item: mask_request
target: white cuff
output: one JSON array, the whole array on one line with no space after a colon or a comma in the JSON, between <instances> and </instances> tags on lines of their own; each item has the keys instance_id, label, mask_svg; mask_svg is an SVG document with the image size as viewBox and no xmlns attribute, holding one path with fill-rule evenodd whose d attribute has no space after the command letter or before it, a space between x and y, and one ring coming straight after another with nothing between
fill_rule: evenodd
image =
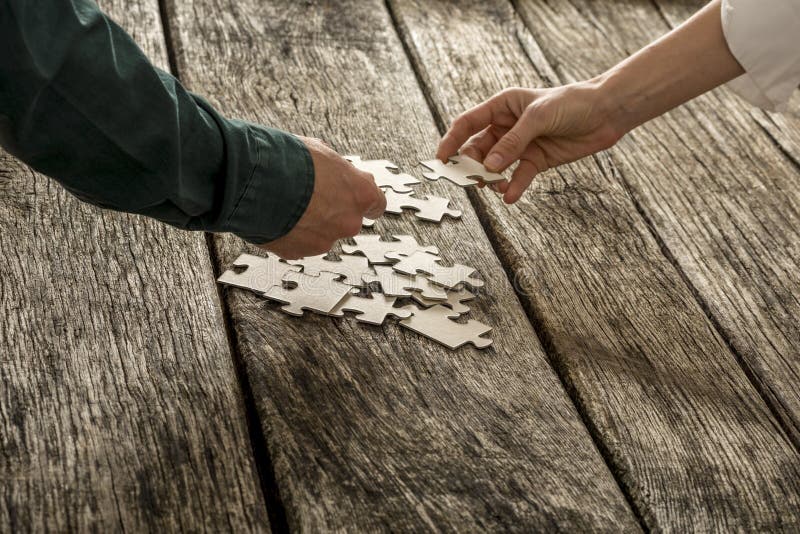
<instances>
[{"instance_id":1,"label":"white cuff","mask_svg":"<svg viewBox=\"0 0 800 534\"><path fill-rule=\"evenodd\" d=\"M730 82L729 86L742 97L761 108L780 111L800 84L800 0L722 0L722 26L729 48L746 73Z\"/></svg>"}]
</instances>

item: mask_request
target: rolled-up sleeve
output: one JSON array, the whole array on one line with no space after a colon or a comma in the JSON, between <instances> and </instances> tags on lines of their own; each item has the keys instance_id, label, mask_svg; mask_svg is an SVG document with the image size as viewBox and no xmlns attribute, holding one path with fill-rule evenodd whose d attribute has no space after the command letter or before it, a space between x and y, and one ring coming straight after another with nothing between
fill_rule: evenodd
<instances>
[{"instance_id":1,"label":"rolled-up sleeve","mask_svg":"<svg viewBox=\"0 0 800 534\"><path fill-rule=\"evenodd\" d=\"M722 0L722 27L730 50L745 71L743 75L730 82L729 86L742 97L760 107L771 110L781 110L800 84L800 0Z\"/></svg>"},{"instance_id":2,"label":"rolled-up sleeve","mask_svg":"<svg viewBox=\"0 0 800 534\"><path fill-rule=\"evenodd\" d=\"M185 90L177 79L153 66L129 36L90 0L51 0L40 2L25 0L0 0L0 145L33 168L59 181L65 188L79 198L102 207L146 215L185 229L233 233L258 245L286 234L303 214L313 192L314 165L305 144L291 134L255 124L225 118L201 98Z\"/></svg>"}]
</instances>

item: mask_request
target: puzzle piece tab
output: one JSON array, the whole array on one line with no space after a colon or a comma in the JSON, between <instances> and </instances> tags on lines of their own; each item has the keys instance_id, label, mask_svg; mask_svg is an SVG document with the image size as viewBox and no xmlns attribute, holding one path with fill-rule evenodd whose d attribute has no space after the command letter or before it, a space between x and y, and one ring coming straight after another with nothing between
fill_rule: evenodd
<instances>
[{"instance_id":1,"label":"puzzle piece tab","mask_svg":"<svg viewBox=\"0 0 800 534\"><path fill-rule=\"evenodd\" d=\"M424 309L409 305L404 308L412 310L413 315L400 321L401 325L407 328L444 345L454 350L468 343L472 343L475 347L480 349L485 348L492 344L492 339L479 337L491 331L491 327L475 320L470 320L465 323L459 323L450 319L457 318L459 314L443 306L437 305Z\"/></svg>"},{"instance_id":2,"label":"puzzle piece tab","mask_svg":"<svg viewBox=\"0 0 800 534\"><path fill-rule=\"evenodd\" d=\"M415 216L420 219L428 221L440 223L444 215L456 218L461 218L461 211L455 210L449 208L449 199L430 195L426 195L424 199L418 198L411 194L400 194L390 190L386 190L385 193L387 202L386 209L386 213L402 214L403 208L409 208L415 210Z\"/></svg>"},{"instance_id":3,"label":"puzzle piece tab","mask_svg":"<svg viewBox=\"0 0 800 534\"><path fill-rule=\"evenodd\" d=\"M356 320L360 322L376 325L382 325L388 315L392 315L399 318L407 318L411 316L411 311L403 308L395 308L394 304L398 298L379 293L373 293L370 298L359 296L351 293L344 298L334 309L330 314L336 316L343 316L345 311L356 312Z\"/></svg>"},{"instance_id":4,"label":"puzzle piece tab","mask_svg":"<svg viewBox=\"0 0 800 534\"><path fill-rule=\"evenodd\" d=\"M500 174L491 172L486 169L483 164L465 155L459 155L449 158L450 162L444 164L438 159L420 162L424 167L428 168L432 172L423 172L423 176L430 180L437 180L442 177L462 187L466 187L476 185L482 181L486 183L493 183L501 181L506 179Z\"/></svg>"},{"instance_id":5,"label":"puzzle piece tab","mask_svg":"<svg viewBox=\"0 0 800 534\"><path fill-rule=\"evenodd\" d=\"M414 237L407 235L394 235L395 241L386 241L382 240L380 235L374 234L362 234L354 237L353 238L357 245L342 244L342 250L348 254L362 253L368 260L372 264L390 264L392 260L386 258L384 254L393 252L408 255L416 251L423 251L438 254L438 248L434 246L420 246Z\"/></svg>"},{"instance_id":6,"label":"puzzle piece tab","mask_svg":"<svg viewBox=\"0 0 800 534\"><path fill-rule=\"evenodd\" d=\"M237 267L247 267L244 271L238 273L232 269L226 271L216 280L223 284L250 290L261 295L274 286L281 286L284 275L289 272L301 270L300 268L281 261L277 255L269 255L265 257L248 254L241 254L232 264Z\"/></svg>"},{"instance_id":7,"label":"puzzle piece tab","mask_svg":"<svg viewBox=\"0 0 800 534\"><path fill-rule=\"evenodd\" d=\"M299 272L289 272L284 276L284 281L296 283L296 288L288 289L282 286L271 287L263 296L287 304L280 309L291 315L302 316L305 309L324 314L330 314L352 288L336 280L337 275L333 273L322 272L317 276L312 276Z\"/></svg>"},{"instance_id":8,"label":"puzzle piece tab","mask_svg":"<svg viewBox=\"0 0 800 534\"><path fill-rule=\"evenodd\" d=\"M373 175L376 185L382 188L387 187L399 193L409 192L413 190L407 186L421 183L418 179L408 174L392 172L397 170L398 168L394 163L386 160L363 160L358 156L344 156L349 161L357 168Z\"/></svg>"},{"instance_id":9,"label":"puzzle piece tab","mask_svg":"<svg viewBox=\"0 0 800 534\"><path fill-rule=\"evenodd\" d=\"M454 288L463 282L475 287L483 287L484 281L470 276L477 271L471 267L460 264L454 264L451 268L440 265L438 256L425 252L416 252L408 256L392 253L385 255L390 259L398 260L398 263L393 264L392 268L398 272L410 275L415 275L420 271L428 275L431 282L449 288Z\"/></svg>"},{"instance_id":10,"label":"puzzle piece tab","mask_svg":"<svg viewBox=\"0 0 800 534\"><path fill-rule=\"evenodd\" d=\"M302 258L298 260L288 260L289 264L303 267L303 272L309 275L316 276L323 272L333 273L339 275L344 276L342 283L353 286L363 286L362 275L371 273L367 259L361 256L357 256L345 254L341 255L339 261L325 259L327 254L313 256Z\"/></svg>"}]
</instances>

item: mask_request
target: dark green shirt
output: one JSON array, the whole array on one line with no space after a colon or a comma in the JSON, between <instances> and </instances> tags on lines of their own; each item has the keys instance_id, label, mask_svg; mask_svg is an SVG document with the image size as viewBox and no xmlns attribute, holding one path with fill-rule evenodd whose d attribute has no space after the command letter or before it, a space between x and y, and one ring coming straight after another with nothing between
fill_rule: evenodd
<instances>
[{"instance_id":1,"label":"dark green shirt","mask_svg":"<svg viewBox=\"0 0 800 534\"><path fill-rule=\"evenodd\" d=\"M180 228L233 233L252 243L264 243L286 234L303 214L313 191L314 167L305 145L291 134L247 122L225 119L200 97L186 91L173 76L154 67L128 35L89 0L0 0L0 145L33 168L53 178L79 198L102 207L150 216Z\"/></svg>"}]
</instances>

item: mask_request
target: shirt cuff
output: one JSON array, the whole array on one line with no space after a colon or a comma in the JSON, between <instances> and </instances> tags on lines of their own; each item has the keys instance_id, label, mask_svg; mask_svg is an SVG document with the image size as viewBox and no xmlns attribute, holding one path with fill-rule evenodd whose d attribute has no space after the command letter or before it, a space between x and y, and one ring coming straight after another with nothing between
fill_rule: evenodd
<instances>
[{"instance_id":1,"label":"shirt cuff","mask_svg":"<svg viewBox=\"0 0 800 534\"><path fill-rule=\"evenodd\" d=\"M798 40L800 33L800 3L795 0L722 0L722 28L730 50L746 73L730 82L729 87L754 105L771 110L782 110L800 83L800 54Z\"/></svg>"},{"instance_id":2,"label":"shirt cuff","mask_svg":"<svg viewBox=\"0 0 800 534\"><path fill-rule=\"evenodd\" d=\"M251 151L256 154L255 163L250 176L235 207L224 226L226 230L253 244L263 244L283 236L292 229L304 213L310 201L314 187L314 166L309 150L297 137L285 132L253 124L243 123L247 130Z\"/></svg>"}]
</instances>

